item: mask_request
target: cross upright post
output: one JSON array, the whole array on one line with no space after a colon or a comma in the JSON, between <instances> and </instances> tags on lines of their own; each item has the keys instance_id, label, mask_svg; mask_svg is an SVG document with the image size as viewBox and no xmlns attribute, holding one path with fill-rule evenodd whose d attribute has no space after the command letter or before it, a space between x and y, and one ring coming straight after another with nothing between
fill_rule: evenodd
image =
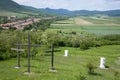
<instances>
[{"instance_id":1,"label":"cross upright post","mask_svg":"<svg viewBox=\"0 0 120 80\"><path fill-rule=\"evenodd\" d=\"M20 68L20 52L24 51L24 49L20 49L20 47L21 46L17 45L17 48L11 48L11 50L13 50L17 51L17 67L14 68ZM17 44L20 44L20 37L17 42Z\"/></svg>"},{"instance_id":2,"label":"cross upright post","mask_svg":"<svg viewBox=\"0 0 120 80\"><path fill-rule=\"evenodd\" d=\"M18 55L17 53L18 59L18 67L20 67L20 51L17 51ZM17 49L20 49L20 46L17 46ZM20 41L18 41L17 44L20 44Z\"/></svg>"},{"instance_id":3,"label":"cross upright post","mask_svg":"<svg viewBox=\"0 0 120 80\"><path fill-rule=\"evenodd\" d=\"M30 34L28 34L28 73L30 73L30 46L31 48L30 43Z\"/></svg>"},{"instance_id":4,"label":"cross upright post","mask_svg":"<svg viewBox=\"0 0 120 80\"><path fill-rule=\"evenodd\" d=\"M54 45L52 43L51 48L52 56L51 60L52 62L51 65L52 63L51 68L53 70L55 70L54 65Z\"/></svg>"},{"instance_id":5,"label":"cross upright post","mask_svg":"<svg viewBox=\"0 0 120 80\"><path fill-rule=\"evenodd\" d=\"M44 51L47 52L51 52L52 53L51 56L51 70L54 71L55 70L54 65L54 52L60 52L60 50L54 50L54 45L52 44L51 46L51 50Z\"/></svg>"},{"instance_id":6,"label":"cross upright post","mask_svg":"<svg viewBox=\"0 0 120 80\"><path fill-rule=\"evenodd\" d=\"M38 47L41 45L35 44L30 44L30 34L28 32L28 43L26 44L15 44L18 46L27 46L28 48L28 73L30 73L30 51L31 47L35 47L33 46Z\"/></svg>"}]
</instances>

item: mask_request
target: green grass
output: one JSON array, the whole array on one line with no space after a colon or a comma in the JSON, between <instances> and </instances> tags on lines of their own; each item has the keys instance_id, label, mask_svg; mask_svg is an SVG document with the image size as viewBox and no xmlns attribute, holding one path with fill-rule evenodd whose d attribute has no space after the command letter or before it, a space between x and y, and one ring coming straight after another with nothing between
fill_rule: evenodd
<instances>
[{"instance_id":1,"label":"green grass","mask_svg":"<svg viewBox=\"0 0 120 80\"><path fill-rule=\"evenodd\" d=\"M57 21L56 20L55 24L73 24L74 22L72 18L71 18L67 20Z\"/></svg>"},{"instance_id":2,"label":"green grass","mask_svg":"<svg viewBox=\"0 0 120 80\"><path fill-rule=\"evenodd\" d=\"M31 58L31 68L32 74L28 75L22 73L26 71L27 71L27 59L23 58L21 60L21 68L19 69L14 69L13 66L15 66L17 62L17 59L15 58L8 60L4 61L0 61L0 80L77 80L76 77L76 76L83 75L85 76L87 80L115 80L115 78L117 78L116 80L119 80L120 78L120 63L117 61L120 61L116 58L120 57L120 46L118 45L114 45L110 46L105 46L96 48L92 48L88 50L83 51L79 49L68 47L62 47L56 48L61 50L61 52L55 53L55 67L57 71L56 73L49 72L50 66L51 66L50 63L51 57L49 56L41 56L39 52L35 58L34 56L33 61ZM95 69L95 71L96 75L90 75L88 74L86 66L88 62L94 63L93 64L97 67L99 67L99 63L100 57L105 57L106 59L106 65L110 67L109 69L105 69L103 70L99 68ZM69 51L69 57L67 57L67 58L63 56L64 54L64 50L65 50L68 49ZM118 77L115 77L114 75L117 70L119 72Z\"/></svg>"},{"instance_id":3,"label":"green grass","mask_svg":"<svg viewBox=\"0 0 120 80\"><path fill-rule=\"evenodd\" d=\"M52 24L50 28L49 29L53 31L62 31L64 33L68 33L75 32L79 34L80 33L85 31L82 29L81 28L79 25L73 24L67 24L69 25L63 24L64 25L60 24Z\"/></svg>"},{"instance_id":4,"label":"green grass","mask_svg":"<svg viewBox=\"0 0 120 80\"><path fill-rule=\"evenodd\" d=\"M20 17L25 16L27 16L27 14L17 13L17 12L5 11L0 11L0 16L22 16Z\"/></svg>"}]
</instances>

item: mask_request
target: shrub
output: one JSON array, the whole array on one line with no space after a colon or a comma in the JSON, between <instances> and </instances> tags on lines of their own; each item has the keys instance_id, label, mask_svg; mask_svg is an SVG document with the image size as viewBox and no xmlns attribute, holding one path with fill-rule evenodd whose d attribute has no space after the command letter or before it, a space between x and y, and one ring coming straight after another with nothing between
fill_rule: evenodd
<instances>
[{"instance_id":1,"label":"shrub","mask_svg":"<svg viewBox=\"0 0 120 80\"><path fill-rule=\"evenodd\" d=\"M112 35L107 35L103 36L104 41L105 40L116 41L120 41L120 35L116 34Z\"/></svg>"},{"instance_id":2,"label":"shrub","mask_svg":"<svg viewBox=\"0 0 120 80\"><path fill-rule=\"evenodd\" d=\"M86 76L84 76L81 72L77 77L76 75L77 80L87 80Z\"/></svg>"},{"instance_id":3,"label":"shrub","mask_svg":"<svg viewBox=\"0 0 120 80\"><path fill-rule=\"evenodd\" d=\"M94 74L94 69L96 69L96 68L93 64L89 62L87 65L89 75L90 74Z\"/></svg>"}]
</instances>

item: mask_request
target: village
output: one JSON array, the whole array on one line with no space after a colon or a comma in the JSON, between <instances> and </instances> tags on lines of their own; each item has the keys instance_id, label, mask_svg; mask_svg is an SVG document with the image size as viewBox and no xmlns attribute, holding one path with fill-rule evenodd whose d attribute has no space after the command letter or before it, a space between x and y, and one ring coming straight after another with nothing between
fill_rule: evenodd
<instances>
[{"instance_id":1,"label":"village","mask_svg":"<svg viewBox=\"0 0 120 80\"><path fill-rule=\"evenodd\" d=\"M9 22L4 24L0 24L0 28L1 27L4 29L9 29L9 27L13 27L17 29L18 30L23 30L24 26L30 25L30 24L38 22L42 19L39 18L29 18L25 20L18 20L13 22ZM14 17L10 17L7 19L13 20L17 18L16 16L12 16Z\"/></svg>"},{"instance_id":2,"label":"village","mask_svg":"<svg viewBox=\"0 0 120 80\"><path fill-rule=\"evenodd\" d=\"M7 30L12 27L13 28L17 29L18 30L23 30L25 26L32 25L30 24L36 23L43 19L46 20L51 19L51 17L42 18L30 17L29 17L26 19L21 20L21 19L16 20L17 18L17 16L13 16L6 18L11 21L8 22L3 24L0 24L0 28Z\"/></svg>"}]
</instances>

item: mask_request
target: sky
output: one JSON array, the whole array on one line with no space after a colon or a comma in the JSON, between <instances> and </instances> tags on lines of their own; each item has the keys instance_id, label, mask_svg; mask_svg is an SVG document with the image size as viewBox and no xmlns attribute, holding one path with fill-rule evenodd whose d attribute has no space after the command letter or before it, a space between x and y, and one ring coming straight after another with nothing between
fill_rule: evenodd
<instances>
[{"instance_id":1,"label":"sky","mask_svg":"<svg viewBox=\"0 0 120 80\"><path fill-rule=\"evenodd\" d=\"M71 10L102 10L100 11L109 10L120 9L120 0L12 0L22 5L31 6L37 8L48 8L57 9L61 8Z\"/></svg>"}]
</instances>

